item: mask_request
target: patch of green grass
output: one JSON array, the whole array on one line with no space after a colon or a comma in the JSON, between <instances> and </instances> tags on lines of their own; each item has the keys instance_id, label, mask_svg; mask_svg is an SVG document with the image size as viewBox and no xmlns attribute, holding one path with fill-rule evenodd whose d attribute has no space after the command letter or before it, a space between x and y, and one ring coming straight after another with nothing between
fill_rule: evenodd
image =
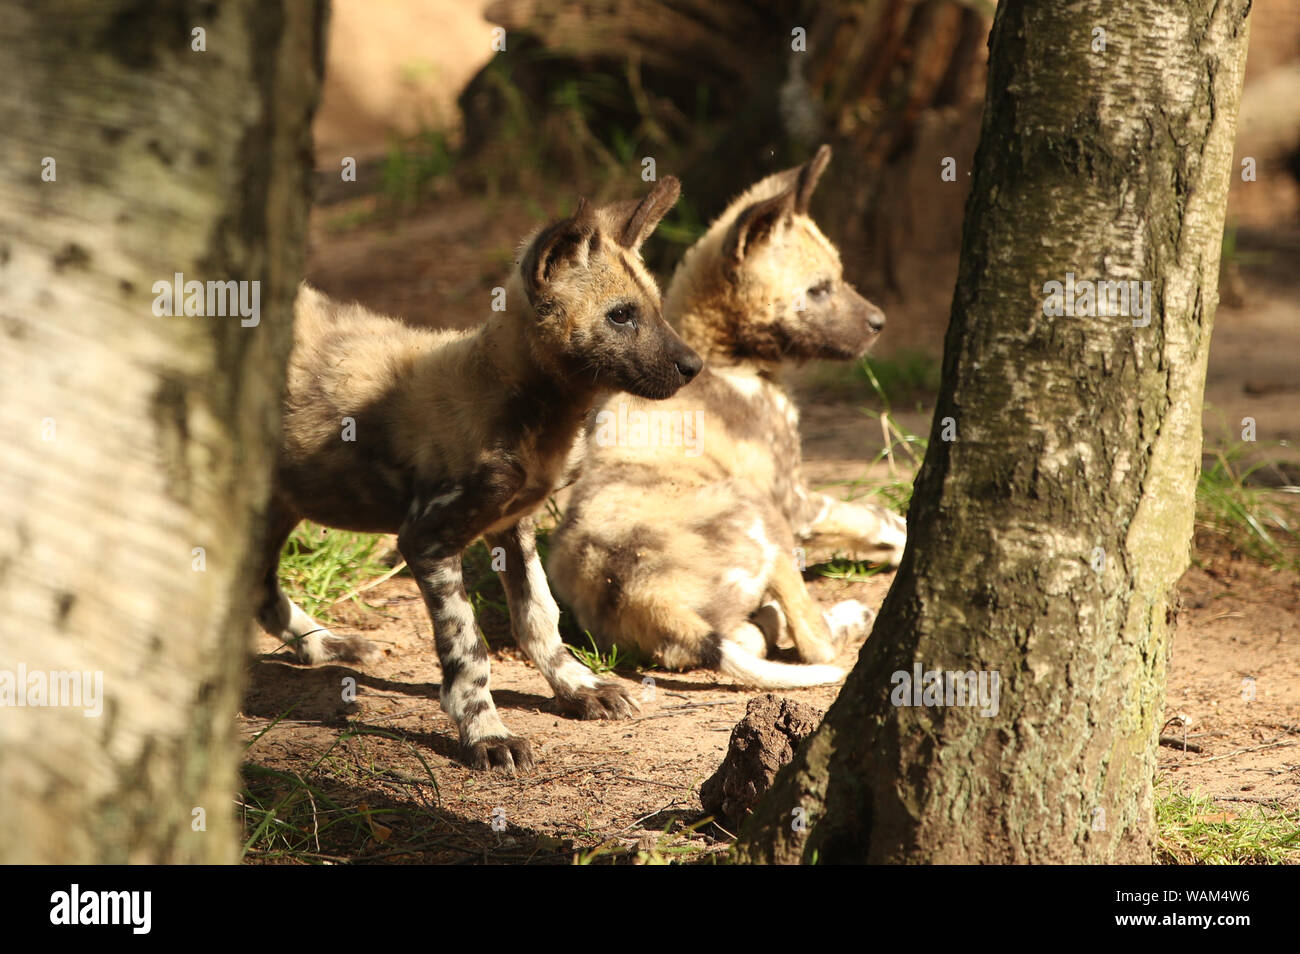
<instances>
[{"instance_id":1,"label":"patch of green grass","mask_svg":"<svg viewBox=\"0 0 1300 954\"><path fill-rule=\"evenodd\" d=\"M865 357L857 367L859 374L869 382L876 393L882 396L888 394L894 403L901 403L920 397L929 397L937 394L941 384L941 363L937 358L923 351L903 349L888 357Z\"/></svg>"},{"instance_id":2,"label":"patch of green grass","mask_svg":"<svg viewBox=\"0 0 1300 954\"><path fill-rule=\"evenodd\" d=\"M344 233L357 229L371 220L372 214L368 209L354 208L330 217L325 224L326 230L335 234Z\"/></svg>"},{"instance_id":3,"label":"patch of green grass","mask_svg":"<svg viewBox=\"0 0 1300 954\"><path fill-rule=\"evenodd\" d=\"M1225 225L1222 241L1221 258L1226 263L1248 266L1272 264L1275 257L1271 252L1244 252L1239 249L1238 242L1238 230L1235 222L1230 222Z\"/></svg>"},{"instance_id":4,"label":"patch of green grass","mask_svg":"<svg viewBox=\"0 0 1300 954\"><path fill-rule=\"evenodd\" d=\"M1203 468L1198 481L1196 497L1198 521L1205 527L1228 538L1232 544L1246 555L1269 567L1300 571L1300 539L1280 501L1279 490L1251 485L1250 476L1267 464L1263 460L1249 465L1243 460L1247 444L1239 443L1230 447L1213 451L1213 464Z\"/></svg>"},{"instance_id":5,"label":"patch of green grass","mask_svg":"<svg viewBox=\"0 0 1300 954\"><path fill-rule=\"evenodd\" d=\"M1300 813L1277 804L1239 809L1222 807L1203 795L1169 792L1157 797L1156 814L1158 833L1157 855L1162 862L1174 864L1300 864Z\"/></svg>"},{"instance_id":6,"label":"patch of green grass","mask_svg":"<svg viewBox=\"0 0 1300 954\"><path fill-rule=\"evenodd\" d=\"M687 248L694 244L706 231L707 225L701 217L697 206L691 196L682 196L666 218L661 221L656 230L656 237Z\"/></svg>"},{"instance_id":7,"label":"patch of green grass","mask_svg":"<svg viewBox=\"0 0 1300 954\"><path fill-rule=\"evenodd\" d=\"M380 186L382 195L390 206L399 208L413 205L425 196L433 183L450 174L454 166L454 154L444 133L434 129L425 129L410 139L391 142L381 170Z\"/></svg>"},{"instance_id":8,"label":"patch of green grass","mask_svg":"<svg viewBox=\"0 0 1300 954\"><path fill-rule=\"evenodd\" d=\"M941 384L941 361L924 351L903 349L889 356L867 356L856 364L826 363L816 367L810 374L809 385L847 401L875 399L887 407L902 406L918 409L936 396Z\"/></svg>"},{"instance_id":9,"label":"patch of green grass","mask_svg":"<svg viewBox=\"0 0 1300 954\"><path fill-rule=\"evenodd\" d=\"M574 855L574 866L589 866L603 861L611 864L656 865L689 864L693 863L716 864L723 862L727 851L726 846L712 846L691 838L701 828L711 822L713 818L704 818L688 826L683 825L676 831L671 830L674 823L681 824L676 819L669 821L651 844L628 848L606 841Z\"/></svg>"},{"instance_id":10,"label":"patch of green grass","mask_svg":"<svg viewBox=\"0 0 1300 954\"><path fill-rule=\"evenodd\" d=\"M498 575L499 568L503 565L504 553L494 555L485 542L479 539L462 554L462 574L467 593L474 611L474 615L485 638L512 643L509 610L504 589Z\"/></svg>"},{"instance_id":11,"label":"patch of green grass","mask_svg":"<svg viewBox=\"0 0 1300 954\"><path fill-rule=\"evenodd\" d=\"M636 668L635 664L630 662L627 654L620 655L619 646L612 645L608 653L602 653L591 634L583 631L590 648L572 644L568 645L569 651L595 674L609 673L621 668L626 669Z\"/></svg>"},{"instance_id":12,"label":"patch of green grass","mask_svg":"<svg viewBox=\"0 0 1300 954\"><path fill-rule=\"evenodd\" d=\"M280 564L280 581L286 594L312 616L326 623L333 621L331 607L342 598L385 573L389 569L383 561L383 537L326 528L310 522L303 522L294 530L282 550ZM359 605L365 605L356 594L352 599Z\"/></svg>"},{"instance_id":13,"label":"patch of green grass","mask_svg":"<svg viewBox=\"0 0 1300 954\"><path fill-rule=\"evenodd\" d=\"M621 166L631 168L636 160L637 143L634 137L626 132L620 126L615 126L610 131L610 149Z\"/></svg>"},{"instance_id":14,"label":"patch of green grass","mask_svg":"<svg viewBox=\"0 0 1300 954\"><path fill-rule=\"evenodd\" d=\"M815 565L810 568L813 573L824 578L851 581L864 581L884 571L887 567L883 564L877 564L866 561L854 560L837 556L829 561Z\"/></svg>"}]
</instances>

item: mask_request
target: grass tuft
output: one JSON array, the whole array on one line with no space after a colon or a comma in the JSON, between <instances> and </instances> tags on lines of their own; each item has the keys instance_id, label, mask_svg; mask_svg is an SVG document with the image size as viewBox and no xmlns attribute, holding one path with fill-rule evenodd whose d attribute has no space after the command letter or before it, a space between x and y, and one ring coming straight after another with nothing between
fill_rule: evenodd
<instances>
[{"instance_id":1,"label":"grass tuft","mask_svg":"<svg viewBox=\"0 0 1300 954\"><path fill-rule=\"evenodd\" d=\"M1247 444L1239 443L1213 452L1213 463L1202 469L1197 486L1197 519L1202 528L1226 537L1234 547L1253 559L1271 568L1300 571L1300 537L1288 518L1277 489L1253 485L1250 477L1268 464L1265 460L1248 465L1243 458Z\"/></svg>"},{"instance_id":2,"label":"grass tuft","mask_svg":"<svg viewBox=\"0 0 1300 954\"><path fill-rule=\"evenodd\" d=\"M865 581L888 569L885 564L851 559L837 556L829 561L815 565L809 569L820 577L831 579L851 581Z\"/></svg>"},{"instance_id":3,"label":"grass tuft","mask_svg":"<svg viewBox=\"0 0 1300 954\"><path fill-rule=\"evenodd\" d=\"M336 621L331 611L334 604L371 580L383 575L389 568L383 561L385 550L381 536L330 529L304 521L293 532L282 550L279 573L282 586L288 596L313 617L325 623ZM351 598L355 604L369 608L357 594Z\"/></svg>"},{"instance_id":4,"label":"grass tuft","mask_svg":"<svg viewBox=\"0 0 1300 954\"><path fill-rule=\"evenodd\" d=\"M574 642L567 643L568 650L581 662L597 675L613 672L617 670L629 671L640 671L650 667L636 654L621 651L617 645L612 645L607 653L602 653L591 634L584 629L583 633L589 648L584 647Z\"/></svg>"},{"instance_id":5,"label":"grass tuft","mask_svg":"<svg viewBox=\"0 0 1300 954\"><path fill-rule=\"evenodd\" d=\"M1300 812L1289 810L1279 804L1252 806L1248 809L1224 808L1202 794L1170 792L1158 798L1156 808L1158 834L1157 857L1162 863L1219 865L1300 863Z\"/></svg>"},{"instance_id":6,"label":"grass tuft","mask_svg":"<svg viewBox=\"0 0 1300 954\"><path fill-rule=\"evenodd\" d=\"M386 203L394 210L409 208L427 196L433 184L450 174L455 163L454 153L444 133L435 129L425 129L409 139L391 142L381 170L381 192Z\"/></svg>"}]
</instances>

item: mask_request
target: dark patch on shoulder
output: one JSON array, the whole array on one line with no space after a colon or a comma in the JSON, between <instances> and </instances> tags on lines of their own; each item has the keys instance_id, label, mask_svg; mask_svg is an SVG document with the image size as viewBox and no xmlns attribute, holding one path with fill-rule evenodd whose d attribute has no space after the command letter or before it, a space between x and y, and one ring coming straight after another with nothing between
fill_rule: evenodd
<instances>
[{"instance_id":1,"label":"dark patch on shoulder","mask_svg":"<svg viewBox=\"0 0 1300 954\"><path fill-rule=\"evenodd\" d=\"M544 458L567 456L581 434L590 409L590 400L579 391L553 378L539 376L513 392L506 402L498 422L498 432L507 447L517 446L528 434L537 437L537 453Z\"/></svg>"},{"instance_id":2,"label":"dark patch on shoulder","mask_svg":"<svg viewBox=\"0 0 1300 954\"><path fill-rule=\"evenodd\" d=\"M706 519L692 522L689 527L690 532L695 533L711 543L724 547L729 547L733 536L741 531L733 512L727 511L715 515Z\"/></svg>"},{"instance_id":3,"label":"dark patch on shoulder","mask_svg":"<svg viewBox=\"0 0 1300 954\"><path fill-rule=\"evenodd\" d=\"M718 422L727 434L737 439L762 440L769 434L768 415L759 412L759 403L748 398L717 374L706 367L688 387L693 390L679 392L679 399L702 403L709 417L710 423Z\"/></svg>"}]
</instances>

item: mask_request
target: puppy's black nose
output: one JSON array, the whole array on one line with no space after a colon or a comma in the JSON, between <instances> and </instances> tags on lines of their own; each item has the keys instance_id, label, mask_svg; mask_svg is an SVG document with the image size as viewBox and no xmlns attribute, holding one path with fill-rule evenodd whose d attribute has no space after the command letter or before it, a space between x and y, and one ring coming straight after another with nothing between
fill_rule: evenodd
<instances>
[{"instance_id":1,"label":"puppy's black nose","mask_svg":"<svg viewBox=\"0 0 1300 954\"><path fill-rule=\"evenodd\" d=\"M886 320L884 312L874 306L869 306L869 312L867 318L867 322L872 332L878 333L884 328Z\"/></svg>"},{"instance_id":2,"label":"puppy's black nose","mask_svg":"<svg viewBox=\"0 0 1300 954\"><path fill-rule=\"evenodd\" d=\"M691 351L677 358L675 364L677 369L688 384L699 372L703 366L703 362L699 355Z\"/></svg>"}]
</instances>

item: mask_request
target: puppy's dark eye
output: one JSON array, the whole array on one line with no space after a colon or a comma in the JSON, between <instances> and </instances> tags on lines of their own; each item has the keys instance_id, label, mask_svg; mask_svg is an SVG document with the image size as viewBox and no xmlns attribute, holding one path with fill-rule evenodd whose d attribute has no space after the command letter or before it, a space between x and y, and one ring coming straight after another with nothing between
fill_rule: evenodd
<instances>
[{"instance_id":1,"label":"puppy's dark eye","mask_svg":"<svg viewBox=\"0 0 1300 954\"><path fill-rule=\"evenodd\" d=\"M822 299L829 295L832 289L832 283L829 281L823 281L809 288L808 293L809 297L815 299Z\"/></svg>"},{"instance_id":2,"label":"puppy's dark eye","mask_svg":"<svg viewBox=\"0 0 1300 954\"><path fill-rule=\"evenodd\" d=\"M637 315L636 306L628 305L620 305L608 311L606 315L607 320L616 325L622 327L634 326Z\"/></svg>"}]
</instances>

